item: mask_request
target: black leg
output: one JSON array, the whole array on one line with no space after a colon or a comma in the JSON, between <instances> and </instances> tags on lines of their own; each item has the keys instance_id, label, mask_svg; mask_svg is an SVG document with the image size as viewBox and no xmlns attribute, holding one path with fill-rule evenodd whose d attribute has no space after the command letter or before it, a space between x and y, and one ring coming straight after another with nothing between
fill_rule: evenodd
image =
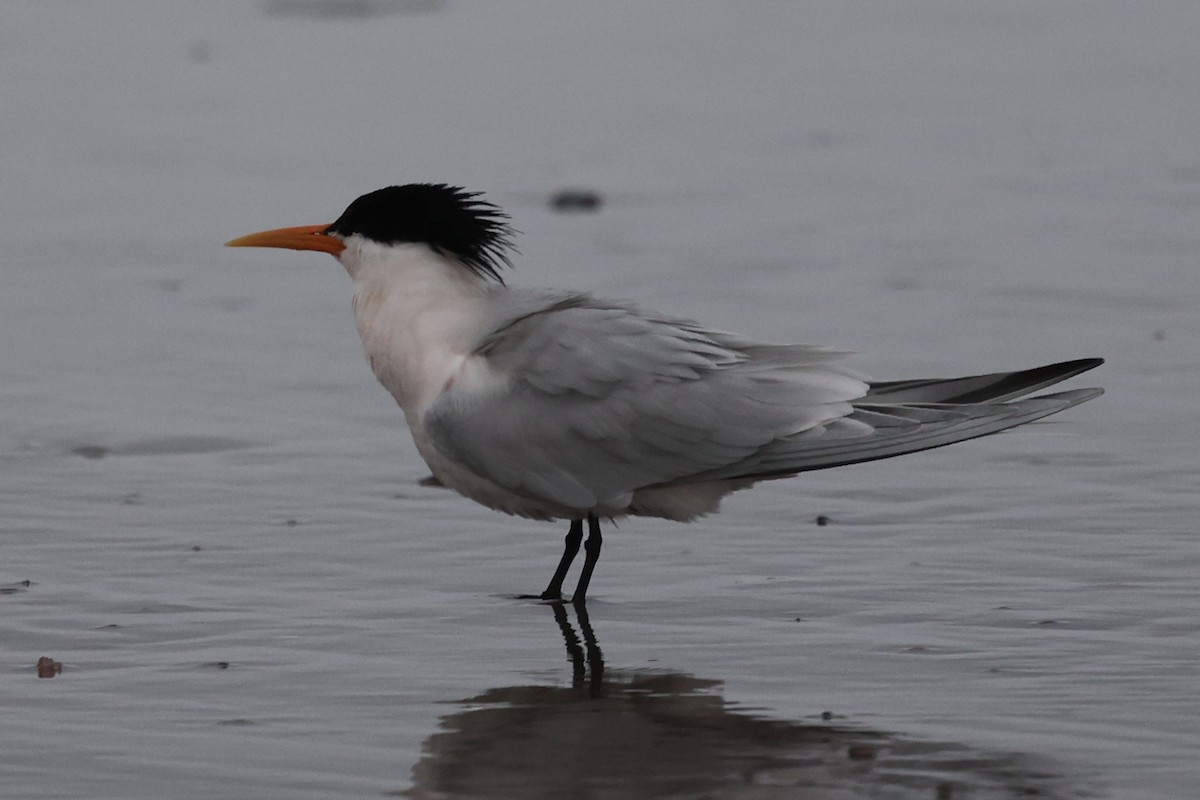
<instances>
[{"instance_id":1,"label":"black leg","mask_svg":"<svg viewBox=\"0 0 1200 800\"><path fill-rule=\"evenodd\" d=\"M564 551L559 564L547 588L539 597L543 600L562 600L562 586L568 570L580 548L583 537L583 520L573 520L564 541Z\"/></svg>"},{"instance_id":2,"label":"black leg","mask_svg":"<svg viewBox=\"0 0 1200 800\"><path fill-rule=\"evenodd\" d=\"M589 513L587 518L589 527L589 536L584 544L585 560L572 602L576 604L581 604L585 602L587 589L600 554L602 545L602 538L599 521L595 515ZM582 532L580 527L580 536Z\"/></svg>"}]
</instances>

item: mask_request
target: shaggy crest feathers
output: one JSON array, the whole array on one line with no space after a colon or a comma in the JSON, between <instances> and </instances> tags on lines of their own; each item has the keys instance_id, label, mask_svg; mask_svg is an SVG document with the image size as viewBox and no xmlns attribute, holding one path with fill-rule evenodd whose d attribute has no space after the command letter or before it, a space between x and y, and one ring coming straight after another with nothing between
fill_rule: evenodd
<instances>
[{"instance_id":1,"label":"shaggy crest feathers","mask_svg":"<svg viewBox=\"0 0 1200 800\"><path fill-rule=\"evenodd\" d=\"M359 196L325 232L345 236L356 234L383 244L424 243L439 253L452 256L479 277L504 283L499 270L511 267L508 253L513 250L512 238L513 230L507 221L510 217L494 204L477 199L483 194L444 184L408 184L388 187Z\"/></svg>"}]
</instances>

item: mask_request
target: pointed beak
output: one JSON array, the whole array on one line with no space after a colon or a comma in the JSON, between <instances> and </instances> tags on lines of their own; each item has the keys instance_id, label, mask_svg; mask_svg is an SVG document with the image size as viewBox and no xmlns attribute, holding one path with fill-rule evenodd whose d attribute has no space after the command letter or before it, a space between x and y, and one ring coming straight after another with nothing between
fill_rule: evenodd
<instances>
[{"instance_id":1,"label":"pointed beak","mask_svg":"<svg viewBox=\"0 0 1200 800\"><path fill-rule=\"evenodd\" d=\"M311 225L268 230L250 234L227 242L227 247L264 247L325 252L336 256L344 250L345 246L341 239L325 232L329 225Z\"/></svg>"}]
</instances>

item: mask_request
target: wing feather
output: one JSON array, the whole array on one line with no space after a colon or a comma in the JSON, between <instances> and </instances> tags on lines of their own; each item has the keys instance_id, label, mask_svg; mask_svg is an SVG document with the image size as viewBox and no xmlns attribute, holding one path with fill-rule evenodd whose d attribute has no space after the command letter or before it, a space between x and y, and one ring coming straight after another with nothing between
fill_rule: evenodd
<instances>
[{"instance_id":1,"label":"wing feather","mask_svg":"<svg viewBox=\"0 0 1200 800\"><path fill-rule=\"evenodd\" d=\"M640 489L725 481L733 489L761 480L933 448L992 433L1052 414L1096 396L1101 390L1089 389L1016 399L1100 364L1098 359L956 379L869 383L835 362L842 354L808 346L767 344L701 328L690 322L645 315L630 307L595 300L585 295L527 297L495 317L472 351L473 380L452 381L421 418L426 435L441 455L517 495L570 510L622 512Z\"/></svg>"},{"instance_id":2,"label":"wing feather","mask_svg":"<svg viewBox=\"0 0 1200 800\"><path fill-rule=\"evenodd\" d=\"M850 416L826 426L773 442L742 462L690 477L687 482L740 479L762 479L791 476L803 472L881 459L935 448L995 433L1054 414L1102 394L1101 389L1081 389L1023 399L1015 402L959 405L906 405L900 406L860 405Z\"/></svg>"},{"instance_id":3,"label":"wing feather","mask_svg":"<svg viewBox=\"0 0 1200 800\"><path fill-rule=\"evenodd\" d=\"M772 441L826 424L852 413L850 402L866 393L866 383L831 364L833 356L815 348L763 345L726 334L705 331L691 323L643 315L630 308L577 295L551 301L542 308L499 323L474 349L486 365L481 381L453 383L424 414L423 423L433 445L444 455L483 477L518 494L576 509L622 508L638 488L670 482L744 461Z\"/></svg>"},{"instance_id":4,"label":"wing feather","mask_svg":"<svg viewBox=\"0 0 1200 800\"><path fill-rule=\"evenodd\" d=\"M1103 358L1090 358L1057 363L1019 371L981 375L949 379L916 379L871 383L868 397L873 401L895 403L931 402L944 403L967 403L1000 402L1017 398L1062 381L1103 364Z\"/></svg>"}]
</instances>

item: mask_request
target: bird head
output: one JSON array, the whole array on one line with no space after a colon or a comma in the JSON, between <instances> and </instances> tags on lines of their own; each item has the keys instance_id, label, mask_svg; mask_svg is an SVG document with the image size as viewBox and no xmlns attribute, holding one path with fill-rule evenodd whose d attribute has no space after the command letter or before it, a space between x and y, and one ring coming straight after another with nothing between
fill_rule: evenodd
<instances>
[{"instance_id":1,"label":"bird head","mask_svg":"<svg viewBox=\"0 0 1200 800\"><path fill-rule=\"evenodd\" d=\"M230 247L268 247L325 252L340 258L356 237L381 245L424 244L437 253L453 258L478 277L503 283L500 270L510 265L508 254L512 247L512 229L504 212L493 204L479 199L482 194L443 184L409 184L383 188L361 196L352 202L334 223L273 229L250 234L227 242Z\"/></svg>"}]
</instances>

